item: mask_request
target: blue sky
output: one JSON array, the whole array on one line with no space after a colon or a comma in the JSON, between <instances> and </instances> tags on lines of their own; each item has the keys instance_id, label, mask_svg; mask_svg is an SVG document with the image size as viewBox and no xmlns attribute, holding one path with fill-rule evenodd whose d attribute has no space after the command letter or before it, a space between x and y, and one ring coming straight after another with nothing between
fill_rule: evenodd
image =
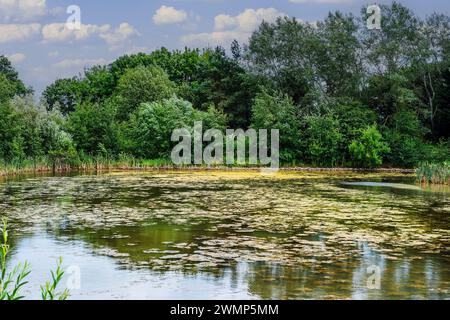
<instances>
[{"instance_id":1,"label":"blue sky","mask_svg":"<svg viewBox=\"0 0 450 320\"><path fill-rule=\"evenodd\" d=\"M198 47L221 44L227 47L233 38L244 42L262 19L271 20L280 15L294 16L305 21L314 21L324 18L329 11L338 10L358 14L364 5L374 4L374 1L360 0L165 0L21 0L0 0L0 53L9 56L27 84L32 86L39 92L57 78L70 77L82 72L83 68L96 64L106 64L126 53L149 52L162 46L172 49L181 48L185 46ZM411 0L401 2L411 8L421 17L435 12L450 14L450 2L446 0ZM69 15L66 11L70 5L77 5L81 10L81 30L68 30L65 24ZM390 1L378 1L377 3L390 3Z\"/></svg>"}]
</instances>

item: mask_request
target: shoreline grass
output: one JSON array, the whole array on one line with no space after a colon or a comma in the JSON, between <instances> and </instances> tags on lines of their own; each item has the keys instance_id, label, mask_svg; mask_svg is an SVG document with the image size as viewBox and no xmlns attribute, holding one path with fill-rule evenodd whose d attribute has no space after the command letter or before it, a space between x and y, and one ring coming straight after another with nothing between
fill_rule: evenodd
<instances>
[{"instance_id":1,"label":"shoreline grass","mask_svg":"<svg viewBox=\"0 0 450 320\"><path fill-rule=\"evenodd\" d=\"M432 163L424 163L419 166L416 170L416 174L418 182L422 184L437 184L450 185L450 162L445 162L440 164Z\"/></svg>"},{"instance_id":2,"label":"shoreline grass","mask_svg":"<svg viewBox=\"0 0 450 320\"><path fill-rule=\"evenodd\" d=\"M25 174L63 174L68 173L91 172L126 171L260 171L265 166L245 165L226 165L220 164L212 166L210 165L173 165L170 160L162 159L142 160L129 157L114 160L105 158L88 158L69 164L56 164L46 159L41 159L38 161L26 161L0 165L0 177L15 176ZM413 174L417 171L412 169L392 168L383 168L373 169L361 168L339 167L317 167L305 165L289 164L285 164L280 167L279 171L332 172L369 172Z\"/></svg>"}]
</instances>

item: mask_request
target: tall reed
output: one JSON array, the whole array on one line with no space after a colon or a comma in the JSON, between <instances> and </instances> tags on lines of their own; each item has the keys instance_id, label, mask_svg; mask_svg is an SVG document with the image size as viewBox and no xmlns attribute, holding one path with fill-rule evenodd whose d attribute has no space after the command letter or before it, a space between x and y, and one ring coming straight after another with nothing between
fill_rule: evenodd
<instances>
[{"instance_id":1,"label":"tall reed","mask_svg":"<svg viewBox=\"0 0 450 320\"><path fill-rule=\"evenodd\" d=\"M0 231L1 240L0 245L0 300L20 300L26 298L19 293L28 282L27 279L31 271L30 264L27 262L18 264L9 271L7 268L7 261L10 249L9 240L9 236L6 219L4 219ZM56 272L51 271L52 281L47 283L43 286L41 286L41 296L43 300L66 300L69 296L69 292L66 288L63 292L56 292L57 287L61 281L64 274L62 267L62 257L58 261Z\"/></svg>"},{"instance_id":2,"label":"tall reed","mask_svg":"<svg viewBox=\"0 0 450 320\"><path fill-rule=\"evenodd\" d=\"M416 173L417 179L420 183L427 184L446 184L450 185L450 162L445 162L441 164L431 163L423 163L416 169Z\"/></svg>"}]
</instances>

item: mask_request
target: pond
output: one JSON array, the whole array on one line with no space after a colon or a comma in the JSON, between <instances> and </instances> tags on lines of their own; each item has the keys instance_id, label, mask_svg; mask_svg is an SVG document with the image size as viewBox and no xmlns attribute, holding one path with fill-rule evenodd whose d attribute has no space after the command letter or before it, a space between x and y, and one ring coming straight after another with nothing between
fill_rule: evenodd
<instances>
[{"instance_id":1,"label":"pond","mask_svg":"<svg viewBox=\"0 0 450 320\"><path fill-rule=\"evenodd\" d=\"M39 286L48 280L58 257L63 257L65 267L79 269L81 282L71 292L71 299L450 299L450 208L449 189L444 187L423 189L414 185L414 177L396 174L280 173L273 175L262 175L256 172L165 172L143 173L118 172L95 175L48 176L29 176L0 180L0 216L8 218L12 237L10 265L27 260L32 264L32 272L24 292L28 298L39 299Z\"/></svg>"}]
</instances>

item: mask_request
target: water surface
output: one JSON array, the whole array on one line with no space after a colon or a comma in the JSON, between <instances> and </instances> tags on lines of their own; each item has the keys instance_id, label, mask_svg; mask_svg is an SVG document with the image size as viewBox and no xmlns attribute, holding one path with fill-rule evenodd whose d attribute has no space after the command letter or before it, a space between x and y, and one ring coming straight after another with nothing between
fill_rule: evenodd
<instances>
[{"instance_id":1,"label":"water surface","mask_svg":"<svg viewBox=\"0 0 450 320\"><path fill-rule=\"evenodd\" d=\"M409 176L387 175L288 173L266 176L255 173L231 172L206 172L180 173L160 172L156 173L119 173L49 177L23 177L0 182L0 216L8 217L12 235L12 263L28 260L33 269L26 291L31 298L39 298L39 286L49 278L48 273L58 257L63 256L65 266L77 266L81 272L81 287L71 291L73 299L386 299L450 299L450 202L447 188L424 188L414 185L414 178ZM373 270L380 273L380 286L373 287Z\"/></svg>"}]
</instances>

